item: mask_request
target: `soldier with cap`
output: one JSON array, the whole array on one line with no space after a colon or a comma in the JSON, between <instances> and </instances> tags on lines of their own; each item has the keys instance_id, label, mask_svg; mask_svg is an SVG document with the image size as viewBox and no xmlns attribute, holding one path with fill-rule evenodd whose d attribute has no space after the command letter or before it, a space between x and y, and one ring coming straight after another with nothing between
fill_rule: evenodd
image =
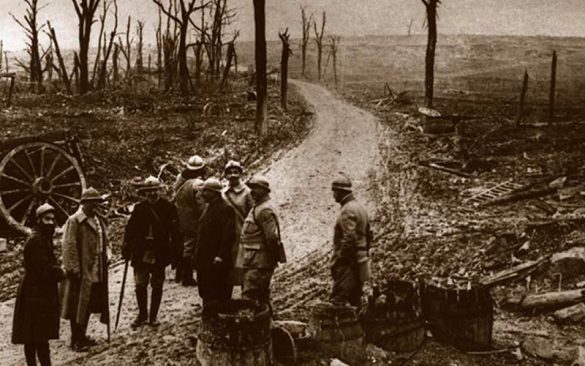
<instances>
[{"instance_id":1,"label":"soldier with cap","mask_svg":"<svg viewBox=\"0 0 585 366\"><path fill-rule=\"evenodd\" d=\"M213 177L207 179L204 183L202 194L207 205L199 221L197 248L195 256L195 268L197 272L199 294L203 301L203 306L213 301L226 301L231 298L232 288L230 276L233 266L232 252L235 241L234 220L234 210L222 199L221 194L223 187L218 179Z\"/></svg>"},{"instance_id":2,"label":"soldier with cap","mask_svg":"<svg viewBox=\"0 0 585 366\"><path fill-rule=\"evenodd\" d=\"M48 339L59 339L59 327L60 323L59 314L58 284L64 277L64 272L58 264L54 254L53 239L56 224L54 207L45 203L37 208L35 226L31 235L24 244L24 276L20 284L15 302L12 335L12 344L23 344L27 366L36 365L37 356L41 366L47 366L51 365Z\"/></svg>"},{"instance_id":3,"label":"soldier with cap","mask_svg":"<svg viewBox=\"0 0 585 366\"><path fill-rule=\"evenodd\" d=\"M160 196L161 182L155 177L150 176L145 181L141 190L147 198L136 205L128 222L126 228L122 253L125 260L130 261L134 270L135 290L139 313L131 326L135 328L144 325L148 322L150 326L158 326L157 317L163 294L163 286L165 278L165 269L169 264L177 262L179 257L178 249L181 240L180 235L179 220L176 208L172 203ZM151 291L150 313L147 308L148 287L150 283Z\"/></svg>"},{"instance_id":4,"label":"soldier with cap","mask_svg":"<svg viewBox=\"0 0 585 366\"><path fill-rule=\"evenodd\" d=\"M201 196L200 186L203 182L205 171L205 164L202 158L198 155L194 155L188 160L186 168L178 175L177 180L174 185L174 194L173 201L177 208L183 241L180 251L183 255L183 260L177 264L175 282L181 282L183 286L195 286L196 282L193 277L192 262L194 253L189 251L184 252L184 248L189 247L193 247L197 234L197 225L205 204Z\"/></svg>"},{"instance_id":5,"label":"soldier with cap","mask_svg":"<svg viewBox=\"0 0 585 366\"><path fill-rule=\"evenodd\" d=\"M341 173L332 181L332 189L334 200L342 206L334 227L333 250L331 260L331 271L333 283L330 300L335 303L348 304L359 307L361 299L363 282L369 279L369 263L368 252L371 239L370 225L367 210L353 195L351 181L345 174Z\"/></svg>"},{"instance_id":6,"label":"soldier with cap","mask_svg":"<svg viewBox=\"0 0 585 366\"><path fill-rule=\"evenodd\" d=\"M229 160L224 169L224 175L228 182L228 186L223 190L222 195L225 201L234 209L235 215L235 228L236 242L232 254L233 261L235 264L237 257L240 237L243 224L246 217L253 206L253 200L250 192L250 188L243 183L241 179L243 172L243 168L238 161ZM243 282L241 268L234 268L231 276L232 284L241 286Z\"/></svg>"},{"instance_id":7,"label":"soldier with cap","mask_svg":"<svg viewBox=\"0 0 585 366\"><path fill-rule=\"evenodd\" d=\"M90 346L95 345L95 341L86 336L87 325L91 313L100 313L100 321L105 324L109 324L108 283L108 243L107 226L105 221L98 213L99 205L104 199L95 188L88 188L82 192L81 201L81 206L78 211L68 218L63 228L62 250L63 264L66 274L63 295L61 317L70 320L71 330L71 348L76 351L84 351Z\"/></svg>"},{"instance_id":8,"label":"soldier with cap","mask_svg":"<svg viewBox=\"0 0 585 366\"><path fill-rule=\"evenodd\" d=\"M270 184L262 175L256 175L246 183L251 190L251 195L254 201L254 205L246 217L241 232L237 262L236 266L243 269L243 281L242 298L270 305L270 283L275 268L279 262L285 262L286 258L280 238L280 230L277 216L270 200Z\"/></svg>"}]
</instances>

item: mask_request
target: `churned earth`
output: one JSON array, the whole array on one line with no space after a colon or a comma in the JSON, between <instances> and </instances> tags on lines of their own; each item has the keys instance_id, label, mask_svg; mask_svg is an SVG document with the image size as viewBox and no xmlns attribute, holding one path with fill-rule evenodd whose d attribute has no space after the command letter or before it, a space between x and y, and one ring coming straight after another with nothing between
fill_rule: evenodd
<instances>
[{"instance_id":1,"label":"churned earth","mask_svg":"<svg viewBox=\"0 0 585 366\"><path fill-rule=\"evenodd\" d=\"M289 151L278 154L262 171L270 181L274 203L281 218L282 236L290 260L275 273L273 296L277 317L285 318L294 315L298 307L308 301L323 298L327 271L326 259L331 245L332 228L338 208L331 195L330 184L337 172L344 171L352 178L357 196L367 202L373 214L376 205L372 196L368 191L379 164L378 141L378 121L374 116L334 97L330 92L319 86L302 82L295 82L301 94L315 112L314 128L301 144ZM128 271L123 308L118 329L115 333L113 327L123 274L123 263L112 267L110 275L110 304L112 323L111 344L107 342L106 327L91 318L88 334L96 338L100 344L87 353L73 353L68 347L69 339L68 324L62 323L61 339L50 343L54 365L195 365L196 326L200 318L200 302L195 288L185 288L167 280L160 314L161 326L156 329L146 327L136 331L131 330L129 325L136 313L132 269ZM23 365L22 347L9 344L14 299L0 304L0 323L6 331L0 334L0 358L4 365ZM319 267L315 269L313 260L308 268L308 258L318 258ZM319 278L310 275L314 271L319 272ZM314 280L321 281L314 287Z\"/></svg>"}]
</instances>

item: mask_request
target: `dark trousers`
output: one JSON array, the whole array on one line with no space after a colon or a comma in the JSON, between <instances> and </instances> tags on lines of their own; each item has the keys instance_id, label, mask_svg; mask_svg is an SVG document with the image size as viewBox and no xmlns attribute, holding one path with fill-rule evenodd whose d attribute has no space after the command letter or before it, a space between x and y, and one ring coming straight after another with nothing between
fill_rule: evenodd
<instances>
[{"instance_id":1,"label":"dark trousers","mask_svg":"<svg viewBox=\"0 0 585 366\"><path fill-rule=\"evenodd\" d=\"M29 343L24 344L24 349L27 366L35 366L38 364L36 363L37 355L41 366L51 366L50 353L48 341L45 342Z\"/></svg>"},{"instance_id":2,"label":"dark trousers","mask_svg":"<svg viewBox=\"0 0 585 366\"><path fill-rule=\"evenodd\" d=\"M217 265L217 268L202 270L197 270L198 288L199 295L203 301L203 305L210 302L219 301L227 301L231 299L232 293L232 286L230 276L230 272L221 265Z\"/></svg>"},{"instance_id":3,"label":"dark trousers","mask_svg":"<svg viewBox=\"0 0 585 366\"><path fill-rule=\"evenodd\" d=\"M330 299L332 302L343 303L347 302L353 306L359 307L361 302L362 288L363 283L359 279L359 270L357 267L343 266L338 266L332 269L333 284L331 292Z\"/></svg>"},{"instance_id":4,"label":"dark trousers","mask_svg":"<svg viewBox=\"0 0 585 366\"><path fill-rule=\"evenodd\" d=\"M243 279L242 298L248 300L260 302L266 304L270 307L270 285L272 276L274 272L274 268L243 268Z\"/></svg>"}]
</instances>

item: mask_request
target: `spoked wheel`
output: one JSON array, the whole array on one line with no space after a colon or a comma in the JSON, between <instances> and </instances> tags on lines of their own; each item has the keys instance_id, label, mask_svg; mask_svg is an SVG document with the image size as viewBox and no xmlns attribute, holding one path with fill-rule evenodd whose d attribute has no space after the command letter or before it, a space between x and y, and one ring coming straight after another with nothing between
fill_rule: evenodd
<instances>
[{"instance_id":1,"label":"spoked wheel","mask_svg":"<svg viewBox=\"0 0 585 366\"><path fill-rule=\"evenodd\" d=\"M56 219L59 226L63 225L69 215L73 214L78 208L82 191L87 186L82 170L77 160L61 147L47 142L30 142L15 147L4 156L0 162L0 211L9 225L21 232L27 234L31 231L30 227L34 225L36 208L43 203L50 203L56 210Z\"/></svg>"}]
</instances>

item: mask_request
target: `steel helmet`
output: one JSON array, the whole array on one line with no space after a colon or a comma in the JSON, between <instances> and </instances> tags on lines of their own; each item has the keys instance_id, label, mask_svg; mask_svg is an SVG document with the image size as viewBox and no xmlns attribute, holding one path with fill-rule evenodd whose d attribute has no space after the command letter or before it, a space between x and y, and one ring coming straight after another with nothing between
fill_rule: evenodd
<instances>
[{"instance_id":1,"label":"steel helmet","mask_svg":"<svg viewBox=\"0 0 585 366\"><path fill-rule=\"evenodd\" d=\"M268 181L264 176L260 175L256 175L249 179L248 182L245 184L251 188L256 187L261 188L267 191L268 192L270 192L270 186Z\"/></svg>"},{"instance_id":2,"label":"steel helmet","mask_svg":"<svg viewBox=\"0 0 585 366\"><path fill-rule=\"evenodd\" d=\"M340 172L337 177L333 180L332 185L332 190L339 190L348 192L352 192L352 184L350 178L344 173Z\"/></svg>"},{"instance_id":3,"label":"steel helmet","mask_svg":"<svg viewBox=\"0 0 585 366\"><path fill-rule=\"evenodd\" d=\"M103 198L100 194L95 188L91 187L90 187L85 190L82 193L80 202L97 201L101 202L105 200Z\"/></svg>"},{"instance_id":4,"label":"steel helmet","mask_svg":"<svg viewBox=\"0 0 585 366\"><path fill-rule=\"evenodd\" d=\"M142 190L145 191L157 190L157 189L161 188L161 183L159 179L153 176L148 176L145 180L142 186Z\"/></svg>"},{"instance_id":5,"label":"steel helmet","mask_svg":"<svg viewBox=\"0 0 585 366\"><path fill-rule=\"evenodd\" d=\"M187 164L187 169L192 170L199 170L205 167L205 163L203 159L198 155L194 155L188 159Z\"/></svg>"},{"instance_id":6,"label":"steel helmet","mask_svg":"<svg viewBox=\"0 0 585 366\"><path fill-rule=\"evenodd\" d=\"M50 212L55 212L55 208L49 204L48 203L44 203L36 209L35 213L37 219L41 218L42 216L43 215Z\"/></svg>"},{"instance_id":7,"label":"steel helmet","mask_svg":"<svg viewBox=\"0 0 585 366\"><path fill-rule=\"evenodd\" d=\"M211 177L204 181L203 190L213 191L214 192L221 193L223 188L223 186L218 179L214 177Z\"/></svg>"},{"instance_id":8,"label":"steel helmet","mask_svg":"<svg viewBox=\"0 0 585 366\"><path fill-rule=\"evenodd\" d=\"M239 162L232 160L231 160L225 165L224 172L225 176L228 177L235 175L233 173L229 174L227 173L229 169L236 170L239 172L238 176L242 174L243 172L243 168Z\"/></svg>"}]
</instances>

